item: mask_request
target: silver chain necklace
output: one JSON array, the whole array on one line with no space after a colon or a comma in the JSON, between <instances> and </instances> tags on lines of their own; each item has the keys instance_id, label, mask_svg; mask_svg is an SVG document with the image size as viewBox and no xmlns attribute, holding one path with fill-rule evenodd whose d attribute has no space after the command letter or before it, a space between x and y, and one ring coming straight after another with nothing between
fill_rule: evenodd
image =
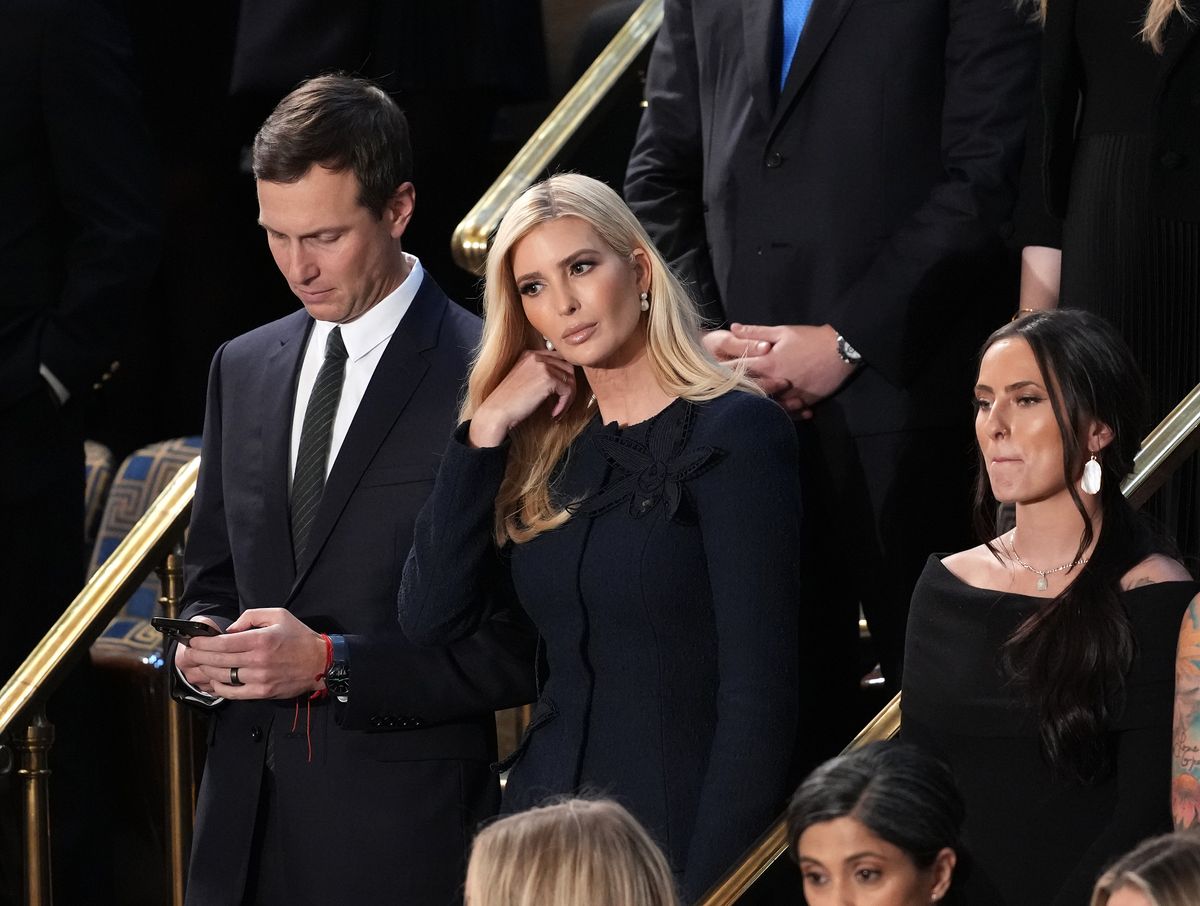
<instances>
[{"instance_id":1,"label":"silver chain necklace","mask_svg":"<svg viewBox=\"0 0 1200 906\"><path fill-rule=\"evenodd\" d=\"M1047 575L1069 570L1077 566L1085 565L1089 558L1085 557L1045 570L1040 570L1025 562L1018 554L1015 547L1016 526L1010 532L1009 548L1015 561L1026 570L1037 575L1038 579L1036 586L1039 591L1046 591L1048 587Z\"/></svg>"}]
</instances>

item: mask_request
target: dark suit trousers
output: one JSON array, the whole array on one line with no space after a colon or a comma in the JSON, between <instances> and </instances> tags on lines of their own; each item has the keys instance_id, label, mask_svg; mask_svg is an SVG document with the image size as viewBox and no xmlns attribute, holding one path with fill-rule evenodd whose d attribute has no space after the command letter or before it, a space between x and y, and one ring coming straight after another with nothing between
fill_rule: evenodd
<instances>
[{"instance_id":1,"label":"dark suit trousers","mask_svg":"<svg viewBox=\"0 0 1200 906\"><path fill-rule=\"evenodd\" d=\"M81 420L73 404L60 409L43 387L0 412L0 595L0 684L7 680L81 588L84 580L83 521L83 448ZM50 754L53 885L58 902L112 903L108 785L94 780L111 776L104 766L112 748L97 742L103 738L103 706L85 654L47 706L48 718L55 724L56 740ZM21 882L17 817L19 784L16 774L0 775L0 903L17 902Z\"/></svg>"},{"instance_id":2,"label":"dark suit trousers","mask_svg":"<svg viewBox=\"0 0 1200 906\"><path fill-rule=\"evenodd\" d=\"M802 631L802 698L807 711L801 722L801 761L810 764L836 753L862 728L855 690L862 673L857 634L857 607L861 603L871 629L874 651L893 692L898 690L909 598L929 553L970 547L970 478L974 473L972 437L967 426L852 436L836 418L837 408L820 408L812 421L798 423L806 526L812 559L806 572L806 590L813 602L811 632ZM821 642L804 647L805 637Z\"/></svg>"}]
</instances>

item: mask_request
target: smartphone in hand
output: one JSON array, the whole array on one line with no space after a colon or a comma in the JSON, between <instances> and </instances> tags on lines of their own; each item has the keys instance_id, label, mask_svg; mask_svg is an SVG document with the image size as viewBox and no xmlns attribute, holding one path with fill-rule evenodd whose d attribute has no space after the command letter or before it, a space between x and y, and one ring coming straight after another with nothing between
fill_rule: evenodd
<instances>
[{"instance_id":1,"label":"smartphone in hand","mask_svg":"<svg viewBox=\"0 0 1200 906\"><path fill-rule=\"evenodd\" d=\"M205 621L169 619L162 617L153 617L151 621L152 627L166 636L174 638L186 644L184 640L200 636L210 637L220 635L220 631Z\"/></svg>"}]
</instances>

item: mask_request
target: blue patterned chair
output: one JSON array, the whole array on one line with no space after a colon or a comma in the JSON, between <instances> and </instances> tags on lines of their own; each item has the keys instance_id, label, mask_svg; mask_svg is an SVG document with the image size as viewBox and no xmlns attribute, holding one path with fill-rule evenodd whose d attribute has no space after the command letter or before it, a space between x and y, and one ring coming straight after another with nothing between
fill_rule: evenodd
<instances>
[{"instance_id":1,"label":"blue patterned chair","mask_svg":"<svg viewBox=\"0 0 1200 906\"><path fill-rule=\"evenodd\" d=\"M113 476L113 457L111 451L99 442L85 441L85 494L83 563L88 564L107 495Z\"/></svg>"},{"instance_id":2,"label":"blue patterned chair","mask_svg":"<svg viewBox=\"0 0 1200 906\"><path fill-rule=\"evenodd\" d=\"M160 442L143 448L128 456L113 479L95 541L88 571L89 576L103 564L161 491L181 468L200 453L200 437L189 437ZM152 573L134 593L91 648L91 661L99 666L142 673L149 679L155 677L162 664L163 647L160 634L150 626L150 618L157 614L161 587L156 573Z\"/></svg>"}]
</instances>

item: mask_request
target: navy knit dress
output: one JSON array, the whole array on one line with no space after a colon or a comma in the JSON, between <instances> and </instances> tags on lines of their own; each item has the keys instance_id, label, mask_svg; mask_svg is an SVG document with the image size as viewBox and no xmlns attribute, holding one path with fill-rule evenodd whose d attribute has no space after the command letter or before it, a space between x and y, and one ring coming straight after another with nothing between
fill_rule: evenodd
<instances>
[{"instance_id":1,"label":"navy knit dress","mask_svg":"<svg viewBox=\"0 0 1200 906\"><path fill-rule=\"evenodd\" d=\"M567 523L526 543L497 550L492 537L494 501L504 473L508 447L471 449L463 425L449 445L433 493L419 518L398 604L403 630L418 643L439 644L468 635L486 610L489 595L511 587L540 631L544 652L537 703L529 729L512 759L504 810L528 809L551 796L581 792L610 796L625 804L663 846L689 900L701 895L780 813L785 797L797 712L799 498L796 435L783 410L767 399L736 391L704 404L677 400L650 420L623 429L594 418L564 456L553 491L573 512Z\"/></svg>"}]
</instances>

